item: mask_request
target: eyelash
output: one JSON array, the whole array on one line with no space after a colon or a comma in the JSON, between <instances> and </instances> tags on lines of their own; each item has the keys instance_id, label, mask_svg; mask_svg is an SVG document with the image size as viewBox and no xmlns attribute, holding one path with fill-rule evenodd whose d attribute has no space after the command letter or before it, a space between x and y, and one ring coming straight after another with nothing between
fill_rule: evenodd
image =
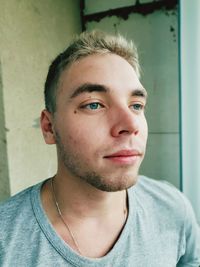
<instances>
[{"instance_id":1,"label":"eyelash","mask_svg":"<svg viewBox=\"0 0 200 267\"><path fill-rule=\"evenodd\" d=\"M93 102L85 104L80 107L81 109L92 110L98 110L105 107L104 106L104 105L99 102ZM138 112L143 111L145 107L145 105L141 103L134 103L130 105L130 107L133 111ZM93 106L94 108L91 107Z\"/></svg>"},{"instance_id":2,"label":"eyelash","mask_svg":"<svg viewBox=\"0 0 200 267\"><path fill-rule=\"evenodd\" d=\"M132 108L136 111L140 111L144 110L145 105L141 103L135 103L130 106L136 107L138 108Z\"/></svg>"},{"instance_id":3,"label":"eyelash","mask_svg":"<svg viewBox=\"0 0 200 267\"><path fill-rule=\"evenodd\" d=\"M80 107L83 109L94 110L97 110L104 107L101 103L97 102L94 102L86 104ZM92 105L94 106L95 105L100 107L98 108L88 108L92 106Z\"/></svg>"}]
</instances>

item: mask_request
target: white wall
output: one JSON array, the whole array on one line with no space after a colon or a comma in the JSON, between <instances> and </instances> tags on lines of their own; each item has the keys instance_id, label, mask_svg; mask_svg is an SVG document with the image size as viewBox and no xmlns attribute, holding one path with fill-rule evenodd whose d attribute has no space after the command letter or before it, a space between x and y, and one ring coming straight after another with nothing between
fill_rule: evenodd
<instances>
[{"instance_id":1,"label":"white wall","mask_svg":"<svg viewBox=\"0 0 200 267\"><path fill-rule=\"evenodd\" d=\"M183 185L183 191L188 197L190 199L197 214L200 223L200 149L200 104L199 106L200 98L200 25L200 1L196 0L190 1L182 0L180 8L181 16L180 24L181 28L181 92L182 126L182 151Z\"/></svg>"}]
</instances>

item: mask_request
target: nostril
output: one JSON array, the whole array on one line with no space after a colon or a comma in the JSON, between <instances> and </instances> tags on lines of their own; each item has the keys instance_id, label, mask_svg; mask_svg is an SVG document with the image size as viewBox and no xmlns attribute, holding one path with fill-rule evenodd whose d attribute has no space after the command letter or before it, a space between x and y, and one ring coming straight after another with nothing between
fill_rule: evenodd
<instances>
[{"instance_id":1,"label":"nostril","mask_svg":"<svg viewBox=\"0 0 200 267\"><path fill-rule=\"evenodd\" d=\"M119 135L122 134L126 133L129 134L129 131L127 130L121 130L120 132L119 130Z\"/></svg>"},{"instance_id":2,"label":"nostril","mask_svg":"<svg viewBox=\"0 0 200 267\"><path fill-rule=\"evenodd\" d=\"M118 132L119 135L126 134L130 134L131 132L131 131L127 130L122 130ZM136 131L132 131L132 133L135 135L139 134L138 133L138 130L134 130Z\"/></svg>"}]
</instances>

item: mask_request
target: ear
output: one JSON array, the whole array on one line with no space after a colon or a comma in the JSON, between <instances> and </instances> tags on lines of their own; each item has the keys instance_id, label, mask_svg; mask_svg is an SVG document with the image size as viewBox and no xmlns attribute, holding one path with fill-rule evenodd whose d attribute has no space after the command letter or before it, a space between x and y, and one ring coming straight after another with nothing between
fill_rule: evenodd
<instances>
[{"instance_id":1,"label":"ear","mask_svg":"<svg viewBox=\"0 0 200 267\"><path fill-rule=\"evenodd\" d=\"M41 113L40 122L41 128L45 142L47 143L45 144L55 144L55 137L53 127L53 117L51 113L45 109Z\"/></svg>"}]
</instances>

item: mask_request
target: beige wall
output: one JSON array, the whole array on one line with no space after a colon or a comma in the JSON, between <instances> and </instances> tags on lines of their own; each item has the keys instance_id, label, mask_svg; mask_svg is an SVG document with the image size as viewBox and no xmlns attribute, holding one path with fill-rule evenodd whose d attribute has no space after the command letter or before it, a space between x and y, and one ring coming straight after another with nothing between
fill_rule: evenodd
<instances>
[{"instance_id":1,"label":"beige wall","mask_svg":"<svg viewBox=\"0 0 200 267\"><path fill-rule=\"evenodd\" d=\"M8 170L7 152L6 139L6 133L4 115L3 95L3 90L2 77L1 64L0 67L0 200L2 200L6 198L10 193L9 183Z\"/></svg>"},{"instance_id":2,"label":"beige wall","mask_svg":"<svg viewBox=\"0 0 200 267\"><path fill-rule=\"evenodd\" d=\"M0 86L0 125L1 129L0 142L1 155L0 160L0 200L8 196L10 185L10 192L13 194L28 186L33 184L54 174L56 167L55 147L45 145L39 127L39 119L40 113L44 106L43 97L43 88L49 64L58 53L62 51L69 42L74 34L81 31L79 0L9 0L11 1L3 0L0 3L0 57L1 69L0 78L2 86Z\"/></svg>"}]
</instances>

